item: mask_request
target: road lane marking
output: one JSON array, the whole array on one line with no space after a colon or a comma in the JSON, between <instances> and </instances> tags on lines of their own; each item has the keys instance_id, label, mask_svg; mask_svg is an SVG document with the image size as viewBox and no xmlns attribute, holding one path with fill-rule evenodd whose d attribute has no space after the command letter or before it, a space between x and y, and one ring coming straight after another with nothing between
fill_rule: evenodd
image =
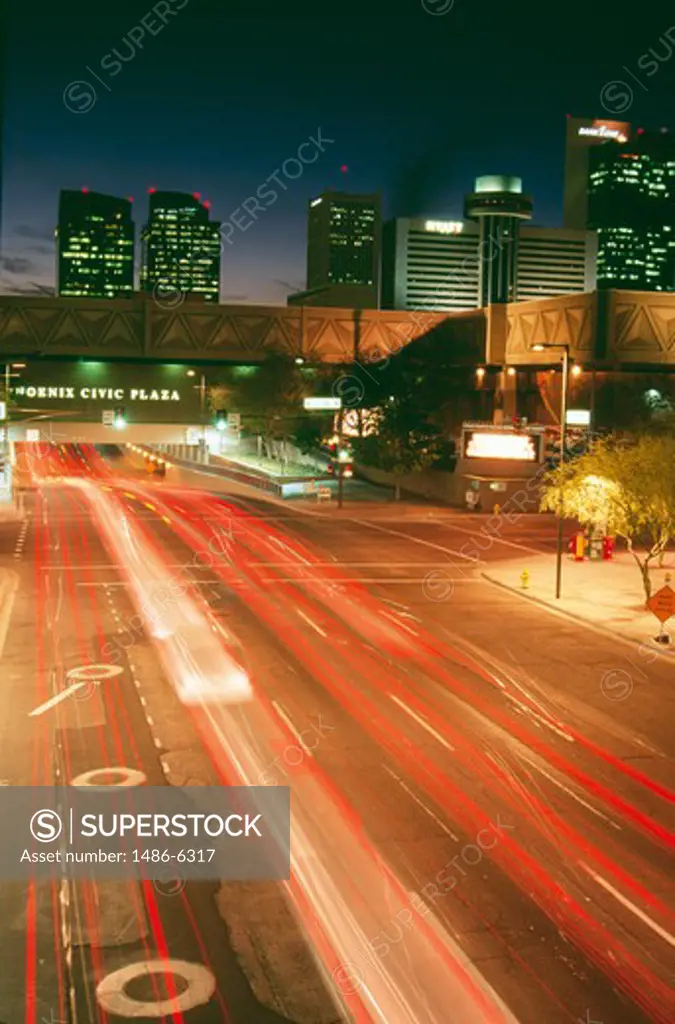
<instances>
[{"instance_id":1,"label":"road lane marking","mask_svg":"<svg viewBox=\"0 0 675 1024\"><path fill-rule=\"evenodd\" d=\"M458 838L445 824L407 785L394 771L385 764L383 765L384 770L388 772L412 799L417 804L424 810L427 815L431 817L438 826L455 841L458 842Z\"/></svg>"},{"instance_id":2,"label":"road lane marking","mask_svg":"<svg viewBox=\"0 0 675 1024\"><path fill-rule=\"evenodd\" d=\"M476 561L463 553L434 542L425 540L388 527L384 527L373 522L366 521L350 518L349 521L361 526L365 526L427 547L458 557L474 565Z\"/></svg>"},{"instance_id":3,"label":"road lane marking","mask_svg":"<svg viewBox=\"0 0 675 1024\"><path fill-rule=\"evenodd\" d=\"M620 825L615 822L589 803L567 786L550 774L535 761L526 756L521 753L520 755L524 760L538 771L552 783L563 790L575 800L584 806L593 813L604 820L617 830L622 830Z\"/></svg>"},{"instance_id":4,"label":"road lane marking","mask_svg":"<svg viewBox=\"0 0 675 1024\"><path fill-rule=\"evenodd\" d=\"M327 639L328 634L312 620L312 619L299 609L296 610L299 616L312 628L319 634L323 637Z\"/></svg>"},{"instance_id":5,"label":"road lane marking","mask_svg":"<svg viewBox=\"0 0 675 1024\"><path fill-rule=\"evenodd\" d=\"M410 708L406 704L393 694L389 694L390 698L443 746L454 753L455 748L443 737L426 721Z\"/></svg>"},{"instance_id":6,"label":"road lane marking","mask_svg":"<svg viewBox=\"0 0 675 1024\"><path fill-rule=\"evenodd\" d=\"M272 699L271 703L279 716L291 732L304 752L310 756L313 756L311 749L306 745L297 729L287 713L281 705L276 701Z\"/></svg>"},{"instance_id":7,"label":"road lane marking","mask_svg":"<svg viewBox=\"0 0 675 1024\"><path fill-rule=\"evenodd\" d=\"M662 928L638 907L625 897L601 876L597 875L589 866L582 861L582 865L585 869L598 884L617 899L620 903L628 909L671 946L675 947L675 937Z\"/></svg>"},{"instance_id":8,"label":"road lane marking","mask_svg":"<svg viewBox=\"0 0 675 1024\"><path fill-rule=\"evenodd\" d=\"M77 681L34 709L29 713L28 717L35 717L39 716L73 695L74 693L96 681L92 680L88 681Z\"/></svg>"}]
</instances>

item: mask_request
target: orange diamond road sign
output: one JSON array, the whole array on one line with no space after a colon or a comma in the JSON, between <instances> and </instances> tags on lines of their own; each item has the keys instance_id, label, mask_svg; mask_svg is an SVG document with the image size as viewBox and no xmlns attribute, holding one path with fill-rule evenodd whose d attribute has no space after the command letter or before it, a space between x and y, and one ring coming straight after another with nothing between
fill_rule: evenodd
<instances>
[{"instance_id":1,"label":"orange diamond road sign","mask_svg":"<svg viewBox=\"0 0 675 1024\"><path fill-rule=\"evenodd\" d=\"M665 585L656 592L647 602L647 606L662 624L675 614L675 591L670 586Z\"/></svg>"}]
</instances>

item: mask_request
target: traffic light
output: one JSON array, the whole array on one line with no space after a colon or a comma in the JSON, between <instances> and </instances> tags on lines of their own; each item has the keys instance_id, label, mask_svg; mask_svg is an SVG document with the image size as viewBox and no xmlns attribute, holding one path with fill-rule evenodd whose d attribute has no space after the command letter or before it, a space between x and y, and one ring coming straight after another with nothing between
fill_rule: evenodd
<instances>
[{"instance_id":1,"label":"traffic light","mask_svg":"<svg viewBox=\"0 0 675 1024\"><path fill-rule=\"evenodd\" d=\"M215 414L215 425L217 430L222 431L227 429L227 410L218 410Z\"/></svg>"},{"instance_id":2,"label":"traffic light","mask_svg":"<svg viewBox=\"0 0 675 1024\"><path fill-rule=\"evenodd\" d=\"M115 428L119 430L124 429L127 424L125 409L124 407L116 407L114 410L113 423Z\"/></svg>"}]
</instances>

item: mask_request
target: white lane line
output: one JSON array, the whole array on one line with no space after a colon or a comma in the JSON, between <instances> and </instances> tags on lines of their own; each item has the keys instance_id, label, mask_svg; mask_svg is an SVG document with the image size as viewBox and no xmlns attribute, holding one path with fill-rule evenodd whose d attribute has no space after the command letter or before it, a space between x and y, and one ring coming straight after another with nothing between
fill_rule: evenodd
<instances>
[{"instance_id":1,"label":"white lane line","mask_svg":"<svg viewBox=\"0 0 675 1024\"><path fill-rule=\"evenodd\" d=\"M622 830L622 827L585 800L571 789L546 771L534 760L532 760L528 757L523 757L524 760L539 772L552 783L564 791L575 800L581 804L594 814L603 819L613 827L618 830Z\"/></svg>"},{"instance_id":2,"label":"white lane line","mask_svg":"<svg viewBox=\"0 0 675 1024\"><path fill-rule=\"evenodd\" d=\"M303 561L312 567L337 569L342 568L382 568L382 561L374 562L344 561L339 559L331 562L318 561L312 562ZM427 563L415 561L397 563L387 562L386 568L438 568L438 561ZM269 562L252 560L251 564L262 567L282 568L290 566L290 559L280 562Z\"/></svg>"},{"instance_id":3,"label":"white lane line","mask_svg":"<svg viewBox=\"0 0 675 1024\"><path fill-rule=\"evenodd\" d=\"M497 530L490 532L482 532L475 530L470 530L453 523L451 528L459 531L470 537L484 538L490 541L490 549L493 543L499 543L523 550L536 555L547 554L546 550L539 548L535 548L519 542L507 540L499 535ZM487 564L481 559L478 560L483 564ZM543 538L543 542L546 543L546 538ZM505 525L509 525L505 519Z\"/></svg>"},{"instance_id":4,"label":"white lane line","mask_svg":"<svg viewBox=\"0 0 675 1024\"><path fill-rule=\"evenodd\" d=\"M89 681L77 681L57 694L41 705L35 708L29 713L28 717L36 717L43 714L69 697L74 693L84 687L89 685Z\"/></svg>"},{"instance_id":5,"label":"white lane line","mask_svg":"<svg viewBox=\"0 0 675 1024\"><path fill-rule=\"evenodd\" d=\"M350 583L375 584L382 584L387 586L400 585L424 584L426 577L390 577L386 576L370 577L360 577L362 576L332 578L328 580L322 577L317 578L295 577L260 577L260 582L267 583L276 583L313 584L317 583L321 585ZM444 578L445 582L483 584L485 581L481 578L468 578L464 577L456 578Z\"/></svg>"},{"instance_id":6,"label":"white lane line","mask_svg":"<svg viewBox=\"0 0 675 1024\"><path fill-rule=\"evenodd\" d=\"M390 698L403 710L431 735L442 745L447 749L454 752L455 748L442 736L426 721L393 694L389 694Z\"/></svg>"},{"instance_id":7,"label":"white lane line","mask_svg":"<svg viewBox=\"0 0 675 1024\"><path fill-rule=\"evenodd\" d=\"M276 701L272 700L271 702L277 713L292 733L300 746L306 754L313 756L311 750L304 742L300 734L284 708Z\"/></svg>"},{"instance_id":8,"label":"white lane line","mask_svg":"<svg viewBox=\"0 0 675 1024\"><path fill-rule=\"evenodd\" d=\"M312 620L312 619L299 609L296 610L299 616L312 628L319 634L323 637L327 639L328 634Z\"/></svg>"},{"instance_id":9,"label":"white lane line","mask_svg":"<svg viewBox=\"0 0 675 1024\"><path fill-rule=\"evenodd\" d=\"M662 928L638 907L625 897L601 876L597 875L587 864L581 862L584 868L599 885L612 895L623 905L670 945L675 947L675 937Z\"/></svg>"},{"instance_id":10,"label":"white lane line","mask_svg":"<svg viewBox=\"0 0 675 1024\"><path fill-rule=\"evenodd\" d=\"M472 565L476 564L474 559L461 552L440 544L422 539L389 527L385 527L378 523L360 520L351 517L349 521L361 526L369 527L375 530L399 537L412 542L455 556L468 562Z\"/></svg>"},{"instance_id":11,"label":"white lane line","mask_svg":"<svg viewBox=\"0 0 675 1024\"><path fill-rule=\"evenodd\" d=\"M392 776L406 793L410 796L412 800L422 808L428 816L430 816L439 827L454 840L458 842L458 838L445 824L407 785L396 773L385 764L383 764L383 768Z\"/></svg>"}]
</instances>

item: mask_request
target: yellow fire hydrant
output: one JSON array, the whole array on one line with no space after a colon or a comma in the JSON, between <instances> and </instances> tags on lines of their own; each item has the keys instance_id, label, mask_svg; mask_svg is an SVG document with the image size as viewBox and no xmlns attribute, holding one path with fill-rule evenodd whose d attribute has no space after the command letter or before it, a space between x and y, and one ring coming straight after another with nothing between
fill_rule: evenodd
<instances>
[{"instance_id":1,"label":"yellow fire hydrant","mask_svg":"<svg viewBox=\"0 0 675 1024\"><path fill-rule=\"evenodd\" d=\"M527 570L528 569L524 569L520 577L521 583L521 588L525 590L529 588L529 574Z\"/></svg>"}]
</instances>

